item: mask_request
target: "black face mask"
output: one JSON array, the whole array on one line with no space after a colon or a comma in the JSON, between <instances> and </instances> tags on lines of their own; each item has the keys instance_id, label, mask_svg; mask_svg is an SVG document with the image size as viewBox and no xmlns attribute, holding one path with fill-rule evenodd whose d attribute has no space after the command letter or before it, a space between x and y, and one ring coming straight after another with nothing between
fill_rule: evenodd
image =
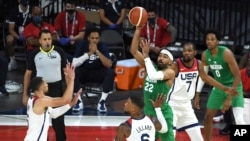
<instances>
[{"instance_id":1,"label":"black face mask","mask_svg":"<svg viewBox=\"0 0 250 141\"><path fill-rule=\"evenodd\" d=\"M157 18L154 17L152 18L148 18L148 20L149 24L150 24L154 25L155 23L155 19Z\"/></svg>"},{"instance_id":2,"label":"black face mask","mask_svg":"<svg viewBox=\"0 0 250 141\"><path fill-rule=\"evenodd\" d=\"M66 12L71 15L72 14L76 11L73 9L67 9Z\"/></svg>"},{"instance_id":3,"label":"black face mask","mask_svg":"<svg viewBox=\"0 0 250 141\"><path fill-rule=\"evenodd\" d=\"M42 23L42 16L34 16L33 19L33 23L36 25L41 25Z\"/></svg>"}]
</instances>

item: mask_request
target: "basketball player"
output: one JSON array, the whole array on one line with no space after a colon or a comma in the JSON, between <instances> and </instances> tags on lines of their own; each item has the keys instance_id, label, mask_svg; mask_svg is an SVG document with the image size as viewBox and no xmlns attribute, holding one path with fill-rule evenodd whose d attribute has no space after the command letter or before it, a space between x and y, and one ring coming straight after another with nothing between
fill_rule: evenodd
<instances>
[{"instance_id":1,"label":"basketball player","mask_svg":"<svg viewBox=\"0 0 250 141\"><path fill-rule=\"evenodd\" d=\"M205 116L205 141L211 141L212 132L213 126L213 118L220 108L224 113L232 104L232 108L236 124L244 124L243 115L243 88L241 83L240 72L236 61L233 53L226 47L222 46L218 46L219 40L220 42L220 37L219 33L215 30L210 30L205 33L207 49L202 53L202 61L206 70L211 69L214 78L219 82L225 85L233 88L233 90L238 92L238 94L228 95L224 92L216 88L213 88L209 97L207 104L207 108ZM200 92L203 86L203 84L199 82L197 91ZM196 94L199 95L199 93Z\"/></svg>"},{"instance_id":2,"label":"basketball player","mask_svg":"<svg viewBox=\"0 0 250 141\"><path fill-rule=\"evenodd\" d=\"M199 123L192 107L191 101L194 97L197 83L199 76L207 83L220 89L225 90L230 94L230 89L216 81L211 77L204 71L202 62L196 59L195 56L197 52L196 47L193 43L189 42L183 45L183 58L177 58L175 62L172 65L174 71L175 71L176 75L174 83L170 92L171 98L170 96L169 104L172 108L174 115L173 126L174 124L174 135L176 132L176 130L185 130L189 136L192 141L203 141L203 138L200 129Z\"/></svg>"},{"instance_id":3,"label":"basketball player","mask_svg":"<svg viewBox=\"0 0 250 141\"><path fill-rule=\"evenodd\" d=\"M149 57L148 55L149 51L149 46L147 49L143 49L143 52L140 52L138 49L141 29L142 27L137 26L133 37L131 46L130 51L131 53L138 62L140 64L143 66L146 66L147 74L145 78L144 85L144 104L145 102L144 111L147 116L149 116L156 117L156 113L153 106L152 105L149 100L149 99L156 100L157 95L158 93L162 93L166 95L166 97L168 97L167 95L173 83L175 76L175 72L171 69L168 68L168 65L172 63L173 57L171 53L165 49L161 50L157 60L157 66L153 66L152 62ZM164 103L161 108L165 119L167 122L168 128L168 132L164 133L158 133L157 131L157 138L160 137L162 141L174 141L173 126L173 115L172 110L168 103ZM141 40L141 44L145 44L145 41L148 45L148 42L144 40ZM157 70L161 70L158 72L156 72L155 67L157 67Z\"/></svg>"},{"instance_id":4,"label":"basketball player","mask_svg":"<svg viewBox=\"0 0 250 141\"><path fill-rule=\"evenodd\" d=\"M156 113L157 117L157 119L148 117L149 116L145 116L143 110L144 104L143 100L139 97L129 97L124 106L124 111L129 113L131 117L125 122L121 124L118 128L118 131L116 136L115 141L123 141L125 137L127 141L138 141L142 140L151 141L155 141L155 132L156 130L162 133L168 132L167 131L167 124L162 112L161 109L162 104L165 102L166 97L162 94L158 94L155 103L152 99L151 101Z\"/></svg>"},{"instance_id":5,"label":"basketball player","mask_svg":"<svg viewBox=\"0 0 250 141\"><path fill-rule=\"evenodd\" d=\"M24 141L32 141L37 140L46 141L48 137L48 131L50 123L50 117L55 118L56 118L61 115L68 111L77 101L80 94L81 94L81 90L78 91L76 96L74 97L72 101L71 102L73 92L74 80L75 77L74 68L69 64L66 65L65 74L65 78L67 85L67 87L62 97L53 97L53 98L46 95L48 92L48 85L46 81L41 77L36 77L32 79L30 88L33 93L33 95L29 97L27 107L28 124L28 128ZM57 108L51 108L53 107L59 107Z\"/></svg>"}]
</instances>

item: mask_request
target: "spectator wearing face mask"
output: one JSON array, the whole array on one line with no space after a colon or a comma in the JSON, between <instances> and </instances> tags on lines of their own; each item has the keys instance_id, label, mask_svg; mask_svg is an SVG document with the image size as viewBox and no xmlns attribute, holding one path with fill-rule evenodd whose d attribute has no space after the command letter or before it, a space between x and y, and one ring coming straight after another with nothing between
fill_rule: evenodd
<instances>
[{"instance_id":1,"label":"spectator wearing face mask","mask_svg":"<svg viewBox=\"0 0 250 141\"><path fill-rule=\"evenodd\" d=\"M76 10L76 1L74 0L65 0L64 4L65 10L59 13L56 18L54 26L60 37L58 41L59 42L59 46L62 47L67 54L69 60L71 60L71 57L74 56L76 46L80 45L79 44L79 41L83 40L85 32L85 25L86 23L84 14Z\"/></svg>"},{"instance_id":2,"label":"spectator wearing face mask","mask_svg":"<svg viewBox=\"0 0 250 141\"><path fill-rule=\"evenodd\" d=\"M14 54L15 48L16 45L20 45L23 46L24 42L24 38L23 34L24 26L26 26L31 20L31 11L28 0L17 0L19 3L19 5L14 7L10 12L6 20L8 23L8 34L6 37L6 46L8 53L10 61L9 60L8 69L10 71L16 69L17 69L17 65Z\"/></svg>"},{"instance_id":3,"label":"spectator wearing face mask","mask_svg":"<svg viewBox=\"0 0 250 141\"><path fill-rule=\"evenodd\" d=\"M55 29L52 25L48 23L43 21L42 16L42 11L41 7L37 6L34 6L32 9L32 22L25 26L24 31L24 37L26 41L26 48L27 56L29 56L30 52L34 49L38 47L40 47L39 38L39 34L41 30L45 29L49 30L52 35L52 40L55 41L57 40L58 35Z\"/></svg>"},{"instance_id":4,"label":"spectator wearing face mask","mask_svg":"<svg viewBox=\"0 0 250 141\"><path fill-rule=\"evenodd\" d=\"M177 32L173 25L169 24L171 23L165 19L161 17L158 17L155 9L151 8L147 10L148 16L148 21L144 26L142 29L141 33L141 37L142 37L148 40L150 44L150 53L154 53L157 54L160 52L161 48L165 47L169 44L174 42L176 38Z\"/></svg>"}]
</instances>

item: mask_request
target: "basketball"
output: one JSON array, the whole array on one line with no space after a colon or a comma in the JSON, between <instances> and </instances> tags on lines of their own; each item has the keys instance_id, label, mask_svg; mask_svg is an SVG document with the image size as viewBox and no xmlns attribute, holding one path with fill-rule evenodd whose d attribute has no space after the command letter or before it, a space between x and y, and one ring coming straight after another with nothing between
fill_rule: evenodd
<instances>
[{"instance_id":1,"label":"basketball","mask_svg":"<svg viewBox=\"0 0 250 141\"><path fill-rule=\"evenodd\" d=\"M135 26L142 26L146 23L148 19L148 15L146 10L142 7L137 6L137 7L132 8L129 12L129 13L128 17L131 24Z\"/></svg>"}]
</instances>

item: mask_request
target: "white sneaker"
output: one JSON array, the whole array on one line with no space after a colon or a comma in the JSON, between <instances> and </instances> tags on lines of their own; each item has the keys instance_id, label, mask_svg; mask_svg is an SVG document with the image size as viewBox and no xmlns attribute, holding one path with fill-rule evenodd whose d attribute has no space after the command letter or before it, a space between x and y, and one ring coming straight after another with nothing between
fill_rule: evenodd
<instances>
[{"instance_id":1,"label":"white sneaker","mask_svg":"<svg viewBox=\"0 0 250 141\"><path fill-rule=\"evenodd\" d=\"M11 60L8 65L8 71L11 71L17 69L18 65L17 67L17 62L15 60Z\"/></svg>"},{"instance_id":2,"label":"white sneaker","mask_svg":"<svg viewBox=\"0 0 250 141\"><path fill-rule=\"evenodd\" d=\"M221 115L213 117L213 122L217 123L223 121L224 117L223 115Z\"/></svg>"},{"instance_id":3,"label":"white sneaker","mask_svg":"<svg viewBox=\"0 0 250 141\"><path fill-rule=\"evenodd\" d=\"M97 110L102 113L103 113L107 112L107 108L106 107L105 102L106 101L102 100L98 103L97 108Z\"/></svg>"},{"instance_id":4,"label":"white sneaker","mask_svg":"<svg viewBox=\"0 0 250 141\"><path fill-rule=\"evenodd\" d=\"M78 112L82 110L83 110L83 102L80 100L78 100L76 104L73 106L72 111Z\"/></svg>"}]
</instances>

